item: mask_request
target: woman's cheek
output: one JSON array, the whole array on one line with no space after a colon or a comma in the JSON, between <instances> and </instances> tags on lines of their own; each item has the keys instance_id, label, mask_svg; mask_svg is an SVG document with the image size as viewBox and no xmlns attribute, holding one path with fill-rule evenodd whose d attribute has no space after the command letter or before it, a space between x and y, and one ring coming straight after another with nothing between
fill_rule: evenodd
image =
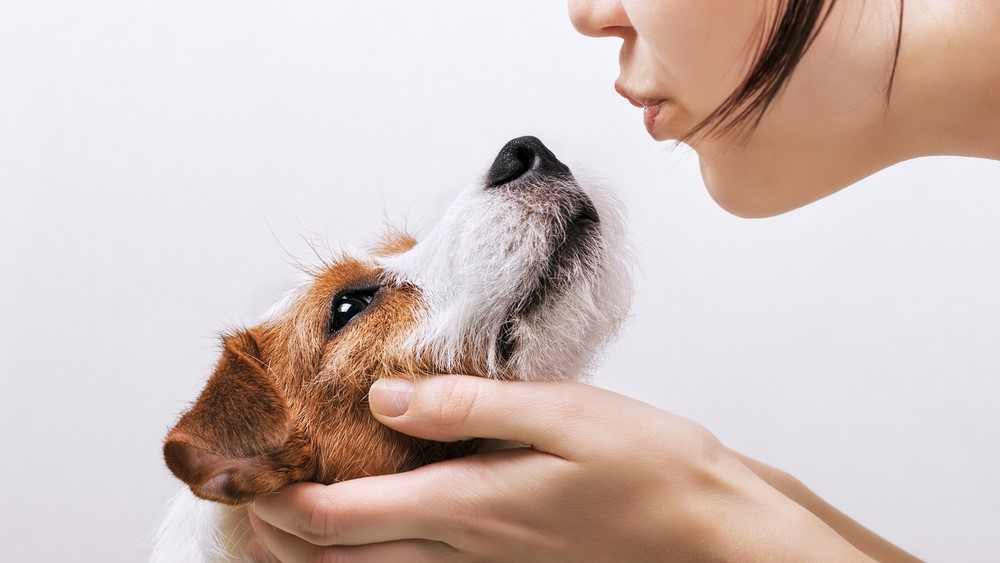
<instances>
[{"instance_id":1,"label":"woman's cheek","mask_svg":"<svg viewBox=\"0 0 1000 563\"><path fill-rule=\"evenodd\" d=\"M769 6L774 2L737 2L718 0L676 0L672 1L631 1L623 4L641 41L647 44L669 82L663 85L684 107L687 113L700 118L705 117L720 105L739 87L754 61L766 23Z\"/></svg>"}]
</instances>

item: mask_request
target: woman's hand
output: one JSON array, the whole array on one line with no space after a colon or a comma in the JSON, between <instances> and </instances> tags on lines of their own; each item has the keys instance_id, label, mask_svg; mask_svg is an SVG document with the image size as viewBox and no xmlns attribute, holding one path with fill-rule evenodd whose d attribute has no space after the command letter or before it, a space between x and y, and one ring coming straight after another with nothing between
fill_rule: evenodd
<instances>
[{"instance_id":1,"label":"woman's hand","mask_svg":"<svg viewBox=\"0 0 1000 563\"><path fill-rule=\"evenodd\" d=\"M707 430L691 421L617 394L582 384L562 382L502 382L467 376L439 376L411 383L400 380L379 381L371 388L370 409L383 424L421 438L448 441L485 437L530 445L436 463L406 473L358 479L332 485L298 484L255 500L250 511L260 558L265 549L282 562L321 561L631 561L673 559L748 559L767 557L794 560L865 558L821 520L765 483Z\"/></svg>"}]
</instances>

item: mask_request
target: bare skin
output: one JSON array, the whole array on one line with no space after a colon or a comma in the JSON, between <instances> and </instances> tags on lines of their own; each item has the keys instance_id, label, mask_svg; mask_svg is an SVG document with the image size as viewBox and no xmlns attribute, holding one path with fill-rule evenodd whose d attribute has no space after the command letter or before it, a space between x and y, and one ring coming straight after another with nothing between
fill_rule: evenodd
<instances>
[{"instance_id":1,"label":"bare skin","mask_svg":"<svg viewBox=\"0 0 1000 563\"><path fill-rule=\"evenodd\" d=\"M760 217L778 214L815 201L890 165L918 156L951 155L1000 158L1000 60L1000 2L985 0L906 0L900 54L890 100L886 100L898 27L899 3L838 0L826 23L769 112L745 143L728 136L692 140L709 192L722 207L739 216ZM772 1L735 3L724 0L652 2L637 0L570 0L570 11L575 27L585 35L622 38L620 88L635 98L668 99L650 134L657 140L676 139L706 116L736 89L752 60L750 53L757 44L763 15L773 11Z\"/></svg>"},{"instance_id":2,"label":"bare skin","mask_svg":"<svg viewBox=\"0 0 1000 563\"><path fill-rule=\"evenodd\" d=\"M452 440L486 436L532 445L430 465L407 473L350 481L332 486L301 484L253 502L252 521L258 540L281 561L652 561L668 556L683 560L740 560L757 557L814 560L818 554L841 561L868 559L815 515L771 487L705 429L691 421L608 391L576 383L506 383L461 376L444 376L425 379L409 391L406 381L378 382L371 393L372 408L379 420L401 431L429 439ZM518 404L520 417L509 416L508 404ZM607 456L609 443L619 453Z\"/></svg>"},{"instance_id":3,"label":"bare skin","mask_svg":"<svg viewBox=\"0 0 1000 563\"><path fill-rule=\"evenodd\" d=\"M442 441L487 436L532 446L438 463L405 474L367 478L328 486L302 483L255 501L250 509L260 560L303 561L581 561L691 559L834 561L866 560L907 561L915 559L833 508L788 474L728 450L703 426L632 399L581 384L501 382L447 375L420 382L408 391L402 382L380 382L371 391L371 410L382 423L408 434ZM692 140L709 192L722 207L739 216L760 217L778 214L815 201L894 163L924 155L961 155L1000 159L1000 5L999 0L906 0L899 64L890 100L885 100L899 11L895 2L838 0L829 20L770 111L746 142L714 137ZM634 100L665 102L648 128L656 140L678 138L732 92L746 71L764 14L774 9L774 0L752 3L721 0L570 0L570 18L582 34L623 39L619 89Z\"/></svg>"}]
</instances>

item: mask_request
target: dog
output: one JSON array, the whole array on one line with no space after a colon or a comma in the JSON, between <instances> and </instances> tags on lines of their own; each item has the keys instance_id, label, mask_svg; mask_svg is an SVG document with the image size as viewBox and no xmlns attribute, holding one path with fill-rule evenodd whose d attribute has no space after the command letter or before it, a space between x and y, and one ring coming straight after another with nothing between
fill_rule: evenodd
<instances>
[{"instance_id":1,"label":"dog","mask_svg":"<svg viewBox=\"0 0 1000 563\"><path fill-rule=\"evenodd\" d=\"M366 398L372 382L383 377L427 377L442 373L463 373L504 380L550 379L573 380L584 378L598 351L615 335L628 310L631 286L619 206L607 191L593 185L583 189L568 167L535 137L522 137L505 144L480 183L462 192L422 243L395 231L368 252L345 253L316 267L311 279L285 306L260 325L225 336L221 358L198 399L167 434L163 449L166 466L188 487L173 499L157 535L152 562L246 562L249 530L244 503L300 480L328 484L359 477L404 471L429 463L472 453L482 446L479 441L440 443L408 437L379 424L370 414Z\"/></svg>"}]
</instances>

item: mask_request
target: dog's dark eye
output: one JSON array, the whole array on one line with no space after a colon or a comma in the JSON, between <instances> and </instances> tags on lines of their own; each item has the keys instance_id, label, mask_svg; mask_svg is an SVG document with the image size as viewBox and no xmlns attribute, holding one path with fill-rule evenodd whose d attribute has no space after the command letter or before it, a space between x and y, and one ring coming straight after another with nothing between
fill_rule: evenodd
<instances>
[{"instance_id":1,"label":"dog's dark eye","mask_svg":"<svg viewBox=\"0 0 1000 563\"><path fill-rule=\"evenodd\" d=\"M331 335L342 328L352 319L366 308L372 301L376 290L365 290L361 291L355 291L343 294L334 299L329 331Z\"/></svg>"}]
</instances>

